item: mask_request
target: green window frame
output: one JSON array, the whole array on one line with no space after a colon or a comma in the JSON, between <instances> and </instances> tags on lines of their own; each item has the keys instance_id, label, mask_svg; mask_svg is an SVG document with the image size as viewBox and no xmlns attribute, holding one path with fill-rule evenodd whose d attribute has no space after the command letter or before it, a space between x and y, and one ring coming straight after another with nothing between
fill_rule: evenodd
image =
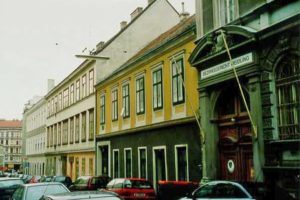
<instances>
[{"instance_id":1,"label":"green window frame","mask_svg":"<svg viewBox=\"0 0 300 200\"><path fill-rule=\"evenodd\" d=\"M184 73L183 58L179 58L172 62L172 99L173 105L175 105L180 104L185 102L185 90L182 81L184 81Z\"/></svg>"},{"instance_id":2,"label":"green window frame","mask_svg":"<svg viewBox=\"0 0 300 200\"><path fill-rule=\"evenodd\" d=\"M130 98L129 83L128 83L122 86L122 114L123 118L127 118L130 117Z\"/></svg>"},{"instance_id":3,"label":"green window frame","mask_svg":"<svg viewBox=\"0 0 300 200\"><path fill-rule=\"evenodd\" d=\"M136 81L136 114L144 114L145 112L145 95L144 80L144 76L137 78Z\"/></svg>"},{"instance_id":4,"label":"green window frame","mask_svg":"<svg viewBox=\"0 0 300 200\"><path fill-rule=\"evenodd\" d=\"M101 95L103 96L100 96L100 124L105 124L105 95Z\"/></svg>"},{"instance_id":5,"label":"green window frame","mask_svg":"<svg viewBox=\"0 0 300 200\"><path fill-rule=\"evenodd\" d=\"M163 91L162 84L163 86L162 73L162 69L158 69L158 70L153 71L153 104L153 110L158 110L163 108Z\"/></svg>"}]
</instances>

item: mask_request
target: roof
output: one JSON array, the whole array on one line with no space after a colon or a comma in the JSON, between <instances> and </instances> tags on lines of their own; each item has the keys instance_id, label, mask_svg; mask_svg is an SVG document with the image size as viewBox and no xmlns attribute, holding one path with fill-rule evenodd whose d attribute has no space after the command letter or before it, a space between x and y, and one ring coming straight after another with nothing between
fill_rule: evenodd
<instances>
[{"instance_id":1,"label":"roof","mask_svg":"<svg viewBox=\"0 0 300 200\"><path fill-rule=\"evenodd\" d=\"M57 194L47 195L46 196L50 197L53 199L65 199L63 200L69 199L67 200L76 199L89 199L109 197L115 197L119 196L115 193L107 191L75 191L73 192L69 192Z\"/></svg>"},{"instance_id":2,"label":"roof","mask_svg":"<svg viewBox=\"0 0 300 200\"><path fill-rule=\"evenodd\" d=\"M18 120L0 120L0 128L22 128L22 121Z\"/></svg>"},{"instance_id":3,"label":"roof","mask_svg":"<svg viewBox=\"0 0 300 200\"><path fill-rule=\"evenodd\" d=\"M188 18L182 21L167 31L163 33L155 39L150 42L142 49L138 52L120 67L107 77L98 83L96 84L98 84L105 81L114 75L123 70L129 67L136 61L142 57L148 54L171 41L175 38L179 36L188 29L189 31L191 27L195 26L195 15L193 15Z\"/></svg>"}]
</instances>

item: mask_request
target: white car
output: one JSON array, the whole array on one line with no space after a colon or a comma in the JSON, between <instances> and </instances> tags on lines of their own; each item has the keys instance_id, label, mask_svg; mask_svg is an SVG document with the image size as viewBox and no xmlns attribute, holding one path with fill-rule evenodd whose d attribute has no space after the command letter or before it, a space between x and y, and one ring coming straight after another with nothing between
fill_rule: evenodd
<instances>
[{"instance_id":1,"label":"white car","mask_svg":"<svg viewBox=\"0 0 300 200\"><path fill-rule=\"evenodd\" d=\"M229 181L212 181L203 185L198 188L190 195L186 197L181 198L180 200L217 200L222 199L247 200L254 200L253 198L247 191L243 186L237 183Z\"/></svg>"}]
</instances>

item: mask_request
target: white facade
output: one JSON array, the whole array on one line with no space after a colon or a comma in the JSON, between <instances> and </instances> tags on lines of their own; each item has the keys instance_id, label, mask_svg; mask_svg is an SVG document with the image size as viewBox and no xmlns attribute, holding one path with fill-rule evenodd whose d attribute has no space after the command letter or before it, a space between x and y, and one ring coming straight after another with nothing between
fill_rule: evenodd
<instances>
[{"instance_id":1,"label":"white facade","mask_svg":"<svg viewBox=\"0 0 300 200\"><path fill-rule=\"evenodd\" d=\"M45 98L41 98L39 101L32 105L26 107L24 112L23 119L24 125L23 130L25 146L25 159L23 163L24 173L28 174L37 175L45 175L45 168L46 160L45 156L46 144L46 116L47 110Z\"/></svg>"},{"instance_id":2,"label":"white facade","mask_svg":"<svg viewBox=\"0 0 300 200\"><path fill-rule=\"evenodd\" d=\"M156 38L164 32L168 30L172 27L179 23L180 20L178 12L172 7L168 1L164 0L155 0L154 2L149 4L142 13L142 14L131 20L131 22L123 29L119 32L116 38L113 38L113 41L108 41L109 44L99 51L98 56L104 56L110 58L107 60L96 60L97 74L97 82L98 82L108 76L110 73L118 68L145 46L151 41Z\"/></svg>"}]
</instances>

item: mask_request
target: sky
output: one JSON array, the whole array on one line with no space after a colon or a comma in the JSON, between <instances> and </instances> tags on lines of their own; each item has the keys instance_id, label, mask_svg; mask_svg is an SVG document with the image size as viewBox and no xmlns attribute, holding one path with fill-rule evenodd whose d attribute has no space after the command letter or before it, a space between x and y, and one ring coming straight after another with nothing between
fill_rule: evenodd
<instances>
[{"instance_id":1,"label":"sky","mask_svg":"<svg viewBox=\"0 0 300 200\"><path fill-rule=\"evenodd\" d=\"M147 0L0 0L0 119L22 119L24 104L35 96L44 96L47 92L47 79L55 79L56 85L74 70L83 60L76 58L76 54L88 54L88 50L92 50L98 42L108 40L120 30L120 21L130 21L130 14L138 7L146 8ZM185 3L185 10L191 14L195 14L195 0L168 0L177 11L181 13L182 7L181 1ZM86 48L87 50L83 53L81 52Z\"/></svg>"}]
</instances>

